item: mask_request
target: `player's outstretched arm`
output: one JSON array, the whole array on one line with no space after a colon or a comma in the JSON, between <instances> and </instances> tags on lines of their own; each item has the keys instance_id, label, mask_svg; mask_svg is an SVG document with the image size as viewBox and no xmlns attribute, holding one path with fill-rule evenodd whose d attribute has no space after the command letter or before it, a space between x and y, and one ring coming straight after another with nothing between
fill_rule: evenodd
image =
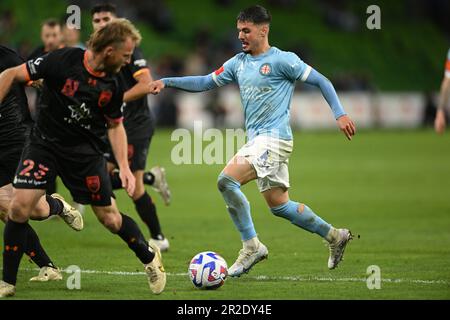
<instances>
[{"instance_id":1,"label":"player's outstretched arm","mask_svg":"<svg viewBox=\"0 0 450 320\"><path fill-rule=\"evenodd\" d=\"M136 100L141 98L152 92L151 91L151 84L153 80L150 73L149 69L140 69L146 71L142 72L136 77L135 78L137 82L135 85L124 93L123 101L128 102Z\"/></svg>"},{"instance_id":2,"label":"player's outstretched arm","mask_svg":"<svg viewBox=\"0 0 450 320\"><path fill-rule=\"evenodd\" d=\"M333 86L329 80L324 76L312 68L305 82L309 84L317 87L321 90L322 94L327 102L331 108L339 128L350 141L356 132L356 128L353 122L344 110L342 106L335 90Z\"/></svg>"},{"instance_id":3,"label":"player's outstretched arm","mask_svg":"<svg viewBox=\"0 0 450 320\"><path fill-rule=\"evenodd\" d=\"M152 86L152 93L155 94L159 93L163 88L174 88L179 89L190 92L201 92L217 88L217 85L213 79L212 75L209 74L204 76L192 76L178 77L164 78L160 80L154 82Z\"/></svg>"},{"instance_id":4,"label":"player's outstretched arm","mask_svg":"<svg viewBox=\"0 0 450 320\"><path fill-rule=\"evenodd\" d=\"M8 93L12 85L15 81L20 82L25 82L29 80L29 76L24 63L22 65L4 70L0 75L0 104Z\"/></svg>"},{"instance_id":5,"label":"player's outstretched arm","mask_svg":"<svg viewBox=\"0 0 450 320\"><path fill-rule=\"evenodd\" d=\"M435 128L435 131L440 134L441 134L445 131L446 125L445 108L448 104L449 102L450 90L450 77L444 77L441 86L439 102L438 109L436 115L434 124Z\"/></svg>"},{"instance_id":6,"label":"player's outstretched arm","mask_svg":"<svg viewBox=\"0 0 450 320\"><path fill-rule=\"evenodd\" d=\"M126 133L122 122L109 121L108 126L108 136L113 152L118 164L120 172L120 177L122 182L122 186L127 192L131 197L134 193L135 187L135 178L131 171L129 167L128 160L128 146Z\"/></svg>"}]
</instances>

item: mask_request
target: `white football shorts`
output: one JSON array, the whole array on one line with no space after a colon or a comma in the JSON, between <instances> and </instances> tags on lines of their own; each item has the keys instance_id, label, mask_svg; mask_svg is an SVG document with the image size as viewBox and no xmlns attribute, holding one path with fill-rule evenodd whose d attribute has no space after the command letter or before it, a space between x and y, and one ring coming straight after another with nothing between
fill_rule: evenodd
<instances>
[{"instance_id":1,"label":"white football shorts","mask_svg":"<svg viewBox=\"0 0 450 320\"><path fill-rule=\"evenodd\" d=\"M236 156L241 156L248 160L255 170L257 174L257 185L260 192L263 192L271 189L275 187L281 187L287 190L290 186L289 182L288 161L293 149L293 140L283 140L268 136L259 135L245 144L237 153Z\"/></svg>"}]
</instances>

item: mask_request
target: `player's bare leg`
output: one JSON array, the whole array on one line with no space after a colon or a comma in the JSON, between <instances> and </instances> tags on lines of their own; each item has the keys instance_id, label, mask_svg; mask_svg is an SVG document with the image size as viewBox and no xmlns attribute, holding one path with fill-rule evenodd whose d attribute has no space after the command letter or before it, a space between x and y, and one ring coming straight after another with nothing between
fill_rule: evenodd
<instances>
[{"instance_id":1,"label":"player's bare leg","mask_svg":"<svg viewBox=\"0 0 450 320\"><path fill-rule=\"evenodd\" d=\"M335 269L341 260L342 260L345 248L348 243L352 238L352 235L350 231L346 229L336 229L314 213L309 207L302 203L298 203L290 200L287 189L279 187L275 187L262 193L273 214L288 220L293 224L310 232L318 234L326 240L329 244L329 249L330 253L328 261L328 269Z\"/></svg>"},{"instance_id":2,"label":"player's bare leg","mask_svg":"<svg viewBox=\"0 0 450 320\"><path fill-rule=\"evenodd\" d=\"M154 294L160 294L164 289L166 281L166 276L164 268L162 264L162 260L159 248L155 247L150 247L144 237L135 221L126 215L119 212L114 199L111 199L111 205L107 206L92 206L92 208L100 222L111 232L118 235L126 242L128 246L136 255L143 264L147 275L150 288Z\"/></svg>"},{"instance_id":3,"label":"player's bare leg","mask_svg":"<svg viewBox=\"0 0 450 320\"><path fill-rule=\"evenodd\" d=\"M218 187L226 203L228 211L235 225L240 232L243 243L243 248L239 251L239 255L237 259L229 269L229 275L233 277L237 277L249 271L254 265L268 256L268 251L265 245L260 242L256 234L250 214L250 206L248 201L240 189L241 186L257 178L255 170L245 158L236 155L226 166L218 178Z\"/></svg>"}]
</instances>

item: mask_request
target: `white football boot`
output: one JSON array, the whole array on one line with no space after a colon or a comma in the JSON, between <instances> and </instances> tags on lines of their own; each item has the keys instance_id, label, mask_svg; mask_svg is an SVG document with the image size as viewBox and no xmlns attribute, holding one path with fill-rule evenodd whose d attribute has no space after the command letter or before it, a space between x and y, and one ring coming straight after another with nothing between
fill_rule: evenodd
<instances>
[{"instance_id":1,"label":"white football boot","mask_svg":"<svg viewBox=\"0 0 450 320\"><path fill-rule=\"evenodd\" d=\"M58 269L46 266L41 268L40 267L40 271L38 275L34 277L30 278L30 280L28 281L37 282L58 281L63 279L62 272Z\"/></svg>"},{"instance_id":2,"label":"white football boot","mask_svg":"<svg viewBox=\"0 0 450 320\"><path fill-rule=\"evenodd\" d=\"M80 212L73 207L68 203L66 202L62 196L56 193L55 193L50 196L52 197L59 200L63 203L63 208L62 212L58 215L73 229L77 231L81 231L83 229L84 225L83 218Z\"/></svg>"},{"instance_id":3,"label":"white football boot","mask_svg":"<svg viewBox=\"0 0 450 320\"><path fill-rule=\"evenodd\" d=\"M144 268L148 278L148 282L151 290L154 294L160 294L164 290L166 283L166 274L162 262L162 257L159 248L156 246L150 246L149 250L151 250L155 255L152 261L144 266Z\"/></svg>"},{"instance_id":4,"label":"white football boot","mask_svg":"<svg viewBox=\"0 0 450 320\"><path fill-rule=\"evenodd\" d=\"M346 246L353 237L352 233L347 229L338 229L338 235L333 241L329 243L329 251L330 253L328 261L328 269L335 269L339 263L339 262L343 260L344 251Z\"/></svg>"},{"instance_id":5,"label":"white football boot","mask_svg":"<svg viewBox=\"0 0 450 320\"><path fill-rule=\"evenodd\" d=\"M154 176L154 181L151 187L157 192L160 194L163 200L165 205L167 206L170 204L171 200L171 194L166 178L165 173L165 169L162 167L156 166L152 168L151 167L150 171Z\"/></svg>"},{"instance_id":6,"label":"white football boot","mask_svg":"<svg viewBox=\"0 0 450 320\"><path fill-rule=\"evenodd\" d=\"M259 243L258 248L254 251L250 251L246 249L242 249L239 251L239 255L237 259L233 265L228 269L228 275L232 277L240 277L244 273L248 273L251 268L257 263L267 258L268 256L268 250L266 246L260 242Z\"/></svg>"},{"instance_id":7,"label":"white football boot","mask_svg":"<svg viewBox=\"0 0 450 320\"><path fill-rule=\"evenodd\" d=\"M161 252L167 252L170 246L169 242L167 238L163 238L162 240L152 238L148 241L149 245L153 247L156 246L160 249Z\"/></svg>"},{"instance_id":8,"label":"white football boot","mask_svg":"<svg viewBox=\"0 0 450 320\"><path fill-rule=\"evenodd\" d=\"M0 280L0 298L3 297L7 297L14 296L15 294L15 286L3 281L4 280Z\"/></svg>"}]
</instances>

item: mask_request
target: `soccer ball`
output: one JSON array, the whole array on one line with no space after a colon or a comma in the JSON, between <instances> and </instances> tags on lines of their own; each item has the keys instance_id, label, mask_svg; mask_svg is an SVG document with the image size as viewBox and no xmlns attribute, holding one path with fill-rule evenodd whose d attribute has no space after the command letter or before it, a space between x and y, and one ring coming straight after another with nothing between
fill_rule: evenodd
<instances>
[{"instance_id":1,"label":"soccer ball","mask_svg":"<svg viewBox=\"0 0 450 320\"><path fill-rule=\"evenodd\" d=\"M228 274L227 264L225 260L218 254L214 252L210 251L202 252L194 256L190 262L188 273L190 278L192 282L196 288L205 289L216 289L222 286Z\"/></svg>"}]
</instances>

